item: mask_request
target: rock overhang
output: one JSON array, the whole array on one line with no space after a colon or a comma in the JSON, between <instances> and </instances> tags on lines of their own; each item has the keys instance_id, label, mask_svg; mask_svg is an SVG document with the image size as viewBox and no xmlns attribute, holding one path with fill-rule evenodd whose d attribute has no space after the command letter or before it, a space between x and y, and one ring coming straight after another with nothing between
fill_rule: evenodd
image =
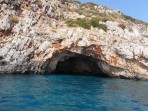
<instances>
[{"instance_id":1,"label":"rock overhang","mask_svg":"<svg viewBox=\"0 0 148 111\"><path fill-rule=\"evenodd\" d=\"M64 51L64 52L60 54L55 58L54 57L49 66L49 69L51 69L51 74L60 74L75 75L92 76L107 77L111 77L108 74L104 73L101 69L99 65L101 61L100 60L93 57L84 55L69 51Z\"/></svg>"}]
</instances>

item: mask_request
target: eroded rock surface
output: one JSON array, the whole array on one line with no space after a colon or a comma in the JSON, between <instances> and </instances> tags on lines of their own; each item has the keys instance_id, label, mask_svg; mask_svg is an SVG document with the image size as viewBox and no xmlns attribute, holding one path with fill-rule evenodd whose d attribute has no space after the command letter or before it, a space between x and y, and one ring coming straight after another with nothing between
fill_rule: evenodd
<instances>
[{"instance_id":1,"label":"eroded rock surface","mask_svg":"<svg viewBox=\"0 0 148 111\"><path fill-rule=\"evenodd\" d=\"M62 55L65 51L91 57L95 59L97 65L98 71L100 70L106 74L112 77L139 78L137 79L148 79L148 38L142 35L148 35L147 26L143 24L137 24L131 21L130 22L123 19L119 20L126 25L125 29L119 28L119 21L102 21L101 24L106 24L108 28L107 32L103 31L102 29L92 28L89 30L78 27L68 27L65 23L65 19L72 18L76 19L79 18L85 18L87 15L80 14L69 10L80 8L80 4L76 3L69 3L63 0L4 0L0 0L0 74L14 74L19 73L23 74L27 73L36 74L50 74L56 70L57 63L66 57L70 57L71 55L64 56ZM103 13L112 14L122 15L122 13L120 12L108 9L109 10L104 9L103 6L98 5L93 8L97 11L101 10ZM84 6L81 8L85 8ZM68 11L68 7L70 8ZM128 29L132 29L132 31Z\"/></svg>"}]
</instances>

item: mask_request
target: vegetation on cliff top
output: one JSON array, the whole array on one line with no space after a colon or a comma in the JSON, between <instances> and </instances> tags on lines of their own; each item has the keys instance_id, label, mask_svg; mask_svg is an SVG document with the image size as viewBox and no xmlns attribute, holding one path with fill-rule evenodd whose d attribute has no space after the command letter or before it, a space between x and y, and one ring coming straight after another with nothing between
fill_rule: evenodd
<instances>
[{"instance_id":1,"label":"vegetation on cliff top","mask_svg":"<svg viewBox=\"0 0 148 111\"><path fill-rule=\"evenodd\" d=\"M148 38L148 35L142 35L147 38Z\"/></svg>"},{"instance_id":2,"label":"vegetation on cliff top","mask_svg":"<svg viewBox=\"0 0 148 111\"><path fill-rule=\"evenodd\" d=\"M98 18L94 18L88 19L88 20L84 18L82 19L83 18L80 18L76 19L70 19L66 20L66 24L70 27L75 27L79 26L86 29L91 29L91 26L95 28L104 29L102 30L107 31L107 26L103 24L101 24L99 23L99 19Z\"/></svg>"},{"instance_id":3,"label":"vegetation on cliff top","mask_svg":"<svg viewBox=\"0 0 148 111\"><path fill-rule=\"evenodd\" d=\"M80 5L79 9L76 10L72 10L74 11L81 15L85 15L86 17L90 17L94 16L98 18L99 18L100 21L118 21L119 18L126 20L129 20L137 24L141 24L148 25L148 23L142 21L134 18L130 16L124 15L122 12L121 16L119 13L119 15L115 13L111 14L101 13L99 11L95 10L94 6L97 6L97 4L90 2L86 3L82 3L78 1L74 0L66 0L66 2L72 3L76 3L80 4ZM102 6L106 9L110 9L106 7L104 6ZM88 8L83 8L86 7Z\"/></svg>"},{"instance_id":4,"label":"vegetation on cliff top","mask_svg":"<svg viewBox=\"0 0 148 111\"><path fill-rule=\"evenodd\" d=\"M123 15L123 16L125 20L129 20L137 24L141 24L148 25L148 23L142 21L131 17L132 16Z\"/></svg>"}]
</instances>

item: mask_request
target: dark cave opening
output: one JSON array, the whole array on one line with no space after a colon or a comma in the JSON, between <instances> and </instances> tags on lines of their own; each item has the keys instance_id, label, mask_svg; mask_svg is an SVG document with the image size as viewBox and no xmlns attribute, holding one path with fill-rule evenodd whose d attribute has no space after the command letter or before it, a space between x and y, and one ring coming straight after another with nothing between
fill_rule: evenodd
<instances>
[{"instance_id":1,"label":"dark cave opening","mask_svg":"<svg viewBox=\"0 0 148 111\"><path fill-rule=\"evenodd\" d=\"M56 66L54 70L53 72L52 70L52 74L56 74L60 75L64 74L65 75L72 75L87 76L94 76L105 77L109 77L108 74L104 73L100 68L97 63L100 61L90 56L84 56L86 55L77 54L72 52L68 52L73 55L72 56L70 55L71 56L65 55L60 55L62 56L59 60L55 59L57 60Z\"/></svg>"}]
</instances>

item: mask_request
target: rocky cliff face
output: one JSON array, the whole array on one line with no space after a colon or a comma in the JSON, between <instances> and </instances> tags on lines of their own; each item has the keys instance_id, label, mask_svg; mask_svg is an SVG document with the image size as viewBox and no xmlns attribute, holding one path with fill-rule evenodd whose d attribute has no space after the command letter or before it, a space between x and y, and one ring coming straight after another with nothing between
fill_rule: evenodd
<instances>
[{"instance_id":1,"label":"rocky cliff face","mask_svg":"<svg viewBox=\"0 0 148 111\"><path fill-rule=\"evenodd\" d=\"M119 11L112 10L105 7L101 5L90 4L82 4L78 2L68 2L64 0L0 0L0 74L14 74L19 73L26 74L49 74L55 72L66 70L65 67L59 68L63 62L64 60L66 64L70 64L76 65L68 68L72 68L76 66L80 63L80 67L76 67L77 70L84 69L84 72L90 73L94 71L93 67L91 68L94 64L97 74L101 76L105 75L113 77L137 78L140 79L148 79L148 41L147 34L148 36L147 24L143 22L128 17L124 15ZM70 27L65 21L69 20L77 20L78 18L89 20L92 18L99 18L99 26L106 26L107 30L104 31L102 27L96 27L91 25L91 29L85 29L79 22L74 26ZM79 58L79 57L83 59L71 59L74 58ZM74 60L76 62L70 62L70 60ZM88 60L88 62L83 62ZM82 73L83 71L79 71Z\"/></svg>"}]
</instances>

